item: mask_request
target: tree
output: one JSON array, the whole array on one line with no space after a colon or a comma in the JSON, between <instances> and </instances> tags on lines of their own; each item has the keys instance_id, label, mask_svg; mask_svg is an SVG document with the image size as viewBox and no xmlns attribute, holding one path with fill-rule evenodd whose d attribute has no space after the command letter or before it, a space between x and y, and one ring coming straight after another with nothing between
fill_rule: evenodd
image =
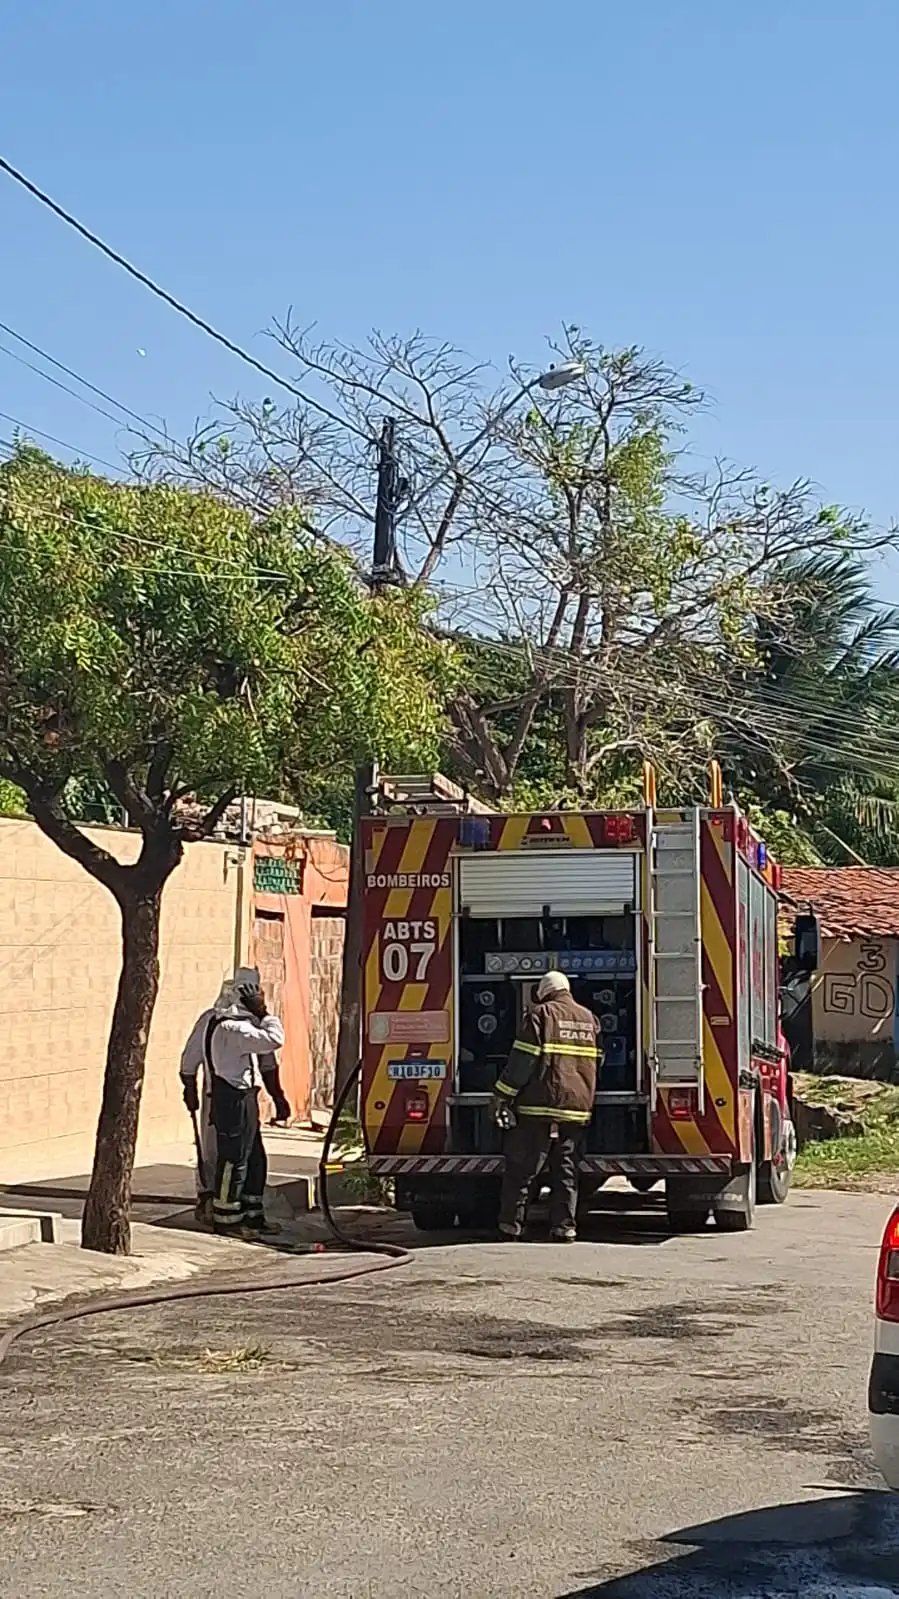
<instances>
[{"instance_id":1,"label":"tree","mask_svg":"<svg viewBox=\"0 0 899 1599\"><path fill-rule=\"evenodd\" d=\"M772 811L791 819L792 839L784 840L782 854L839 863L893 864L899 849L899 611L874 601L869 572L856 555L840 553L794 560L782 576L790 591L789 610L775 622L760 619L754 663L739 674L730 715L718 714L721 753L740 792L752 797L770 817Z\"/></svg>"},{"instance_id":2,"label":"tree","mask_svg":"<svg viewBox=\"0 0 899 1599\"><path fill-rule=\"evenodd\" d=\"M420 610L400 593L372 602L346 555L302 532L297 514L286 510L261 519L213 497L167 486L127 486L59 466L29 447L0 468L0 777L24 792L30 813L49 838L113 894L122 920L122 966L110 1032L94 1162L81 1236L85 1247L120 1253L128 1251L130 1187L149 1027L157 992L160 907L164 886L182 858L186 838L211 834L239 792L302 795L305 774L318 782L335 761L335 743L369 740L364 707L376 707L384 739L426 747L441 731L440 696L430 686L446 668L447 650L417 628ZM125 865L75 823L70 805L74 783L108 790L140 836L138 858ZM183 803L191 795L201 800L201 819L188 827Z\"/></svg>"},{"instance_id":3,"label":"tree","mask_svg":"<svg viewBox=\"0 0 899 1599\"><path fill-rule=\"evenodd\" d=\"M800 554L864 553L891 539L858 517L821 507L803 479L779 489L722 463L706 478L692 472L684 431L704 397L680 373L636 347L609 351L573 326L551 348L552 359L583 363L584 381L546 394L533 385L533 374L511 363L510 382L493 389L487 369L421 337L373 336L364 349L313 343L287 319L274 334L305 377L327 386L329 418L294 403L235 401L184 445L148 440L135 463L151 479L199 481L241 504L278 505L304 491L324 534L367 551L372 452L383 415L394 415L406 490L400 525L401 556L408 582L437 592L442 625L457 640L475 639L462 653L472 669L451 700L456 771L502 805L530 789L523 777L536 728L550 758L555 798L583 802L634 780L644 757L654 760L672 790L688 793L715 745L714 701L754 658L759 619L783 627L792 614L790 562ZM715 684L697 715L698 683Z\"/></svg>"}]
</instances>

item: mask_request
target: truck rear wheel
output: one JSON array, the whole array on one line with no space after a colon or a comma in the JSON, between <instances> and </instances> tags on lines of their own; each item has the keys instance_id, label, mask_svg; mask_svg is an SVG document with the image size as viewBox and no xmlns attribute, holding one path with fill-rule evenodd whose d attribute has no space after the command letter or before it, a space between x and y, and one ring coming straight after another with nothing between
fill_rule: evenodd
<instances>
[{"instance_id":1,"label":"truck rear wheel","mask_svg":"<svg viewBox=\"0 0 899 1599\"><path fill-rule=\"evenodd\" d=\"M438 1232L451 1231L454 1227L456 1212L453 1204L443 1200L413 1199L411 1206L411 1216L416 1229L423 1232Z\"/></svg>"},{"instance_id":2,"label":"truck rear wheel","mask_svg":"<svg viewBox=\"0 0 899 1599\"><path fill-rule=\"evenodd\" d=\"M479 1181L473 1192L460 1201L457 1211L459 1226L463 1231L496 1233L499 1221L500 1195L500 1182L487 1179Z\"/></svg>"},{"instance_id":3,"label":"truck rear wheel","mask_svg":"<svg viewBox=\"0 0 899 1599\"><path fill-rule=\"evenodd\" d=\"M773 1100L769 1109L772 1118L771 1145L777 1152L774 1158L759 1165L758 1178L758 1200L760 1204L783 1204L788 1197L792 1179L792 1165L795 1158L795 1134L791 1120L785 1121L780 1106Z\"/></svg>"},{"instance_id":4,"label":"truck rear wheel","mask_svg":"<svg viewBox=\"0 0 899 1599\"><path fill-rule=\"evenodd\" d=\"M759 1167L758 1178L758 1203L763 1204L784 1204L789 1194L791 1185L791 1173L782 1157L775 1161L765 1162Z\"/></svg>"}]
</instances>

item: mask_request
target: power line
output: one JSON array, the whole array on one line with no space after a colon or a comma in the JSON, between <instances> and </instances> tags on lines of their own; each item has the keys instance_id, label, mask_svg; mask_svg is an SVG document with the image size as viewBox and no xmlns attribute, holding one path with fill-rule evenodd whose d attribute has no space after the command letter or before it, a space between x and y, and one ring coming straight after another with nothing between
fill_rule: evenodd
<instances>
[{"instance_id":1,"label":"power line","mask_svg":"<svg viewBox=\"0 0 899 1599\"><path fill-rule=\"evenodd\" d=\"M257 565L247 565L185 546L147 538L117 528L112 530L114 537L124 542L152 549L164 554L183 556L221 568L229 567L234 569L221 574L229 579L262 577L284 583L290 581L289 575L276 569ZM95 534L100 530L96 523L63 511L57 511L33 504L30 508L42 518L66 526L74 526ZM144 566L132 566L130 570L141 570L163 576L167 569L148 564ZM197 571L199 577L217 575ZM181 575L186 575L183 569L171 569Z\"/></svg>"},{"instance_id":2,"label":"power line","mask_svg":"<svg viewBox=\"0 0 899 1599\"><path fill-rule=\"evenodd\" d=\"M165 303L219 344L274 383L291 393L303 403L339 426L355 433L367 443L371 442L365 432L318 401L311 398L293 384L245 350L157 283L50 197L5 158L0 155L0 168L41 203L107 257Z\"/></svg>"},{"instance_id":3,"label":"power line","mask_svg":"<svg viewBox=\"0 0 899 1599\"><path fill-rule=\"evenodd\" d=\"M0 343L0 352L24 367L41 376L44 380L70 395L83 404L112 422L118 427L122 425L122 418L114 415L50 374L6 346Z\"/></svg>"},{"instance_id":4,"label":"power line","mask_svg":"<svg viewBox=\"0 0 899 1599\"><path fill-rule=\"evenodd\" d=\"M21 419L4 412L0 411L0 418L21 428L29 435L34 435L70 451L79 458L92 461L117 473L121 472L122 468L104 459L78 447L64 440L30 425Z\"/></svg>"},{"instance_id":5,"label":"power line","mask_svg":"<svg viewBox=\"0 0 899 1599\"><path fill-rule=\"evenodd\" d=\"M6 324L0 322L0 330L17 341L98 396L115 406L125 414L168 442L167 434L153 423L94 384L77 371L68 366Z\"/></svg>"}]
</instances>

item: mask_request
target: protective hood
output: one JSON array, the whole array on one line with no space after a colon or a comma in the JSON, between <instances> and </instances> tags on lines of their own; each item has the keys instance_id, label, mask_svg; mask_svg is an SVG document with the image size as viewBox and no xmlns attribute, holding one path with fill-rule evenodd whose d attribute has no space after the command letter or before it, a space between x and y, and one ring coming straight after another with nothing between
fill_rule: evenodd
<instances>
[{"instance_id":1,"label":"protective hood","mask_svg":"<svg viewBox=\"0 0 899 1599\"><path fill-rule=\"evenodd\" d=\"M260 987L260 974L258 968L238 967L231 978L225 980L213 1008L216 1016L221 1017L242 1015L247 1013L240 1000L239 990L243 987Z\"/></svg>"}]
</instances>

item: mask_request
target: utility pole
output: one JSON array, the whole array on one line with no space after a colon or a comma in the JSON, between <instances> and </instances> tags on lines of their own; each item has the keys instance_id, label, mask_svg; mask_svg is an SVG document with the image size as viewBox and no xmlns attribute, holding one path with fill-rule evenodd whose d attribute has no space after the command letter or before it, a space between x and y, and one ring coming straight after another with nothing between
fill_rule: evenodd
<instances>
[{"instance_id":1,"label":"utility pole","mask_svg":"<svg viewBox=\"0 0 899 1599\"><path fill-rule=\"evenodd\" d=\"M360 821L368 810L370 793L377 779L377 765L370 761L356 768L354 788L353 825L344 946L335 1090L338 1095L358 1063L361 1045L364 932L363 923L364 863ZM373 595L398 578L395 533L395 520L400 488L395 450L395 419L389 417L384 420L379 444L372 572L370 582Z\"/></svg>"}]
</instances>

